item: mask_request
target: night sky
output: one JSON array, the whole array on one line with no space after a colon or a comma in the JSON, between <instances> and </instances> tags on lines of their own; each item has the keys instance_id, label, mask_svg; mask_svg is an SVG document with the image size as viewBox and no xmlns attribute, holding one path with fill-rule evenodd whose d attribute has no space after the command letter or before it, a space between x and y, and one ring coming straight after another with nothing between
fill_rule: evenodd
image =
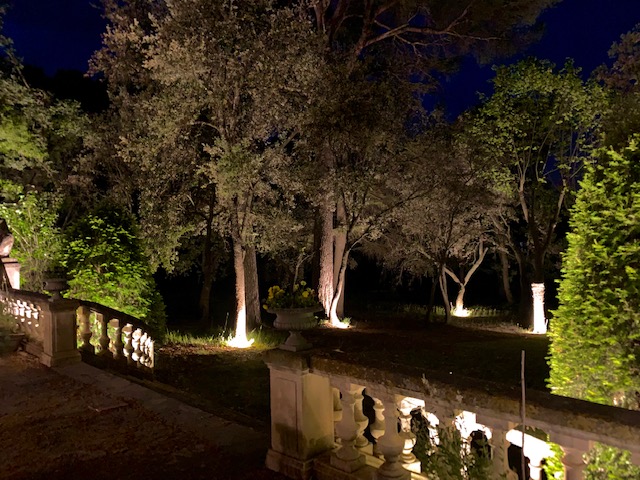
<instances>
[{"instance_id":1,"label":"night sky","mask_svg":"<svg viewBox=\"0 0 640 480\"><path fill-rule=\"evenodd\" d=\"M5 34L12 38L18 53L26 63L43 68L47 74L52 75L59 69L74 69L86 71L89 57L100 45L100 36L106 22L101 18L100 0L12 0L13 6L6 17ZM556 7L544 13L542 17L548 27L542 41L532 46L520 56L531 55L548 59L559 65L563 64L567 57L571 57L587 73L608 60L607 52L614 41L640 21L640 0L564 0ZM469 61L461 71L444 85L441 95L452 113L457 113L475 102L477 91L489 92L487 80L493 76L490 66L480 67Z\"/></svg>"}]
</instances>

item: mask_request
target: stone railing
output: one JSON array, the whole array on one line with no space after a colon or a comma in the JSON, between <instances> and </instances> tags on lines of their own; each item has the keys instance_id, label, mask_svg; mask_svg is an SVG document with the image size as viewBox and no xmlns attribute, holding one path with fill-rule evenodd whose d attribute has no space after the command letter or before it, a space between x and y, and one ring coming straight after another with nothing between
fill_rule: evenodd
<instances>
[{"instance_id":1,"label":"stone railing","mask_svg":"<svg viewBox=\"0 0 640 480\"><path fill-rule=\"evenodd\" d=\"M81 301L77 311L77 318L81 343L79 348L81 352L131 366L142 367L153 369L155 364L154 347L155 343L150 333L149 327L136 318L118 311L93 302ZM92 324L97 326L97 335L92 328Z\"/></svg>"},{"instance_id":2,"label":"stone railing","mask_svg":"<svg viewBox=\"0 0 640 480\"><path fill-rule=\"evenodd\" d=\"M0 291L0 300L4 305L7 312L15 316L22 331L28 336L27 351L39 357L42 363L48 366L57 366L81 360L81 352L87 361L94 356L98 361L145 369L153 369L155 364L154 341L147 325L134 317L96 303L72 299L56 299L44 294L8 288Z\"/></svg>"},{"instance_id":3,"label":"stone railing","mask_svg":"<svg viewBox=\"0 0 640 480\"><path fill-rule=\"evenodd\" d=\"M605 406L535 391L526 392L525 428L522 427L520 389L469 379L461 379L436 372L427 374L406 369L402 371L366 367L343 360L308 353L271 350L264 355L270 369L271 401L271 445L266 462L269 468L296 479L427 479L413 451L416 441L412 426L418 413L430 426L457 428L468 449L478 434L487 441L491 458L489 478L516 479L517 475L509 468L508 451L511 444L521 448L524 437L524 451L529 463L530 478L540 480L543 458L550 454L547 442L521 432L544 432L549 440L561 446L566 480L582 479L585 466L583 456L596 442L629 450L633 464L640 464L640 412Z\"/></svg>"}]
</instances>

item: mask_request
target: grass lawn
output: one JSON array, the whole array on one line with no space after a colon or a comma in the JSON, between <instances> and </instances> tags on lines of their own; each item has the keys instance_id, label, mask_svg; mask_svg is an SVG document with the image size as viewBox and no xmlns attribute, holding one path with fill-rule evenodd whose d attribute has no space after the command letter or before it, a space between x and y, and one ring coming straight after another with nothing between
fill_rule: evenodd
<instances>
[{"instance_id":1,"label":"grass lawn","mask_svg":"<svg viewBox=\"0 0 640 480\"><path fill-rule=\"evenodd\" d=\"M463 322L478 324L478 319L459 320L457 325L421 325L419 318L410 314L362 321L355 317L351 329L343 330L322 327L306 332L305 336L317 347L317 353L376 367L397 369L401 366L416 367L424 370L426 375L432 370L519 386L521 350L526 352L525 373L527 388L546 390L545 379L549 376L546 361L548 342L545 336L534 336L514 327L511 332L462 327ZM200 342L183 337L158 349L158 361L156 379L161 383L157 388L217 415L262 429L268 429L269 407L269 372L262 360L263 350L278 344L284 337L282 332L270 332L265 327L257 346L244 350L232 349L221 345L221 341Z\"/></svg>"}]
</instances>

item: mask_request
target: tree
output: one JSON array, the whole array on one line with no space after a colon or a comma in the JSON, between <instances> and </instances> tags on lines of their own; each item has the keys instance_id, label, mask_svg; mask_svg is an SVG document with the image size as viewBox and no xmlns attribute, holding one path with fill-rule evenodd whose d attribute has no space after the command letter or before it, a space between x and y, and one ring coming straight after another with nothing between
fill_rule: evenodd
<instances>
[{"instance_id":1,"label":"tree","mask_svg":"<svg viewBox=\"0 0 640 480\"><path fill-rule=\"evenodd\" d=\"M420 195L406 204L396 213L393 225L386 231L384 246L385 254L395 265L417 277L430 276L434 279L429 300L428 321L433 305L436 285L439 285L444 304L446 321L450 316L450 308L447 276L451 277L460 287L458 298L462 301L468 281L486 254L486 238L488 214L495 208L487 184L488 174L487 165L481 157L476 157L463 132L458 127L440 125L414 140L407 153L413 158L412 180L427 187ZM472 263L467 273L460 278L453 271L454 265L462 267Z\"/></svg>"},{"instance_id":2,"label":"tree","mask_svg":"<svg viewBox=\"0 0 640 480\"><path fill-rule=\"evenodd\" d=\"M295 9L277 7L270 1L229 3L203 0L197 2L175 1L163 5L144 29L135 8L115 7L111 13L115 28L109 32L103 51L95 60L110 78L117 82L131 81L121 71L140 71L137 89L118 83L111 90L118 99L120 115L136 119L130 131L122 134L118 152L140 175L141 182L136 185L140 198L139 212L143 234L156 257L170 270L178 249L188 235L204 233L203 258L205 277L202 300L208 304L213 271L213 241L218 235L229 242L236 276L237 336L246 337L246 304L258 304L255 262L247 261L247 253L254 256L255 249L269 249L258 233L266 223L280 217L271 213L271 209L286 208L295 196L296 180L290 173L297 171L287 150L299 106L306 101L300 84L312 79L317 67L316 57L309 54L308 42L313 41L308 25ZM247 293L247 272L254 289Z\"/></svg>"},{"instance_id":3,"label":"tree","mask_svg":"<svg viewBox=\"0 0 640 480\"><path fill-rule=\"evenodd\" d=\"M637 241L640 230L640 135L634 135L627 147L619 151L610 148L602 153L595 164L589 166L580 187L570 220L571 232L568 236L569 247L563 257L562 279L559 290L560 307L554 313L550 334L550 372L549 385L554 393L601 403L636 409L640 407L640 257L640 246Z\"/></svg>"},{"instance_id":4,"label":"tree","mask_svg":"<svg viewBox=\"0 0 640 480\"><path fill-rule=\"evenodd\" d=\"M569 62L557 73L550 62L529 59L512 66L497 67L494 82L494 94L483 103L476 117L476 137L486 145L486 156L495 158L500 162L509 181L512 197L523 223L525 242L511 241L523 274L525 261L532 266L532 288L544 290L545 258L554 239L557 224L565 208L585 160L599 142L600 116L606 104L603 89L593 82L583 83L576 68ZM546 329L542 304L534 304L534 331L543 333Z\"/></svg>"},{"instance_id":5,"label":"tree","mask_svg":"<svg viewBox=\"0 0 640 480\"><path fill-rule=\"evenodd\" d=\"M322 50L330 63L343 63L349 73L357 67L368 69L367 78L372 81L388 78L407 80L413 79L414 87L433 85L433 73L449 70L457 58L471 52L483 58L490 53L520 45L527 39L526 30L534 24L537 16L542 9L553 4L553 0L508 2L496 1L479 3L418 0L400 2L389 0L366 2L317 0L311 3L316 29L323 34ZM336 160L329 141L334 131L320 136L326 140L317 150L318 171L324 175L326 188L320 192L318 205L319 269L318 292L326 314L331 316L331 306L335 298L344 297L344 292L336 291L337 283L335 275L342 260L345 242L343 229L340 225L344 223L338 203L341 194L332 191L330 186L336 174ZM333 111L316 108L317 115L325 118ZM343 123L338 131L349 131L354 125ZM319 117L315 116L308 125L314 125ZM349 120L338 116L335 120ZM337 85L334 80L326 85ZM328 95L332 91L326 90L323 94ZM318 132L309 127L309 132ZM345 88L349 83L342 81Z\"/></svg>"}]
</instances>

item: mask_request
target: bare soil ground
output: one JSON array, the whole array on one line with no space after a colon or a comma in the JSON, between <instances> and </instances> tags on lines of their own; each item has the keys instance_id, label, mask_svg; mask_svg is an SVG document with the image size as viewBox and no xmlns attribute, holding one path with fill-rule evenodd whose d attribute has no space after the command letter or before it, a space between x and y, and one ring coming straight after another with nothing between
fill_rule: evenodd
<instances>
[{"instance_id":1,"label":"bare soil ground","mask_svg":"<svg viewBox=\"0 0 640 480\"><path fill-rule=\"evenodd\" d=\"M194 436L192 432L171 424L147 410L139 403L108 395L93 387L82 384L39 365L35 359L23 353L0 357L0 478L4 480L63 480L89 478L93 480L134 479L247 479L284 480L282 476L269 471L260 463L248 462Z\"/></svg>"}]
</instances>

